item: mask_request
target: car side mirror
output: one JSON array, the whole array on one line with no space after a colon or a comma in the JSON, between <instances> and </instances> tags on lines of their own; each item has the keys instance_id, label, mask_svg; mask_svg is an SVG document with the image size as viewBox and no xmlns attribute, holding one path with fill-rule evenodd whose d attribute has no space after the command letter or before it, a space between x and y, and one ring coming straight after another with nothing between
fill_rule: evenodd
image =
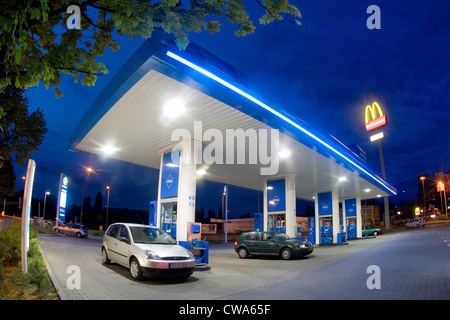
<instances>
[{"instance_id":1,"label":"car side mirror","mask_svg":"<svg viewBox=\"0 0 450 320\"><path fill-rule=\"evenodd\" d=\"M121 237L118 239L122 242L124 242L128 244L130 243L128 238L124 237Z\"/></svg>"}]
</instances>

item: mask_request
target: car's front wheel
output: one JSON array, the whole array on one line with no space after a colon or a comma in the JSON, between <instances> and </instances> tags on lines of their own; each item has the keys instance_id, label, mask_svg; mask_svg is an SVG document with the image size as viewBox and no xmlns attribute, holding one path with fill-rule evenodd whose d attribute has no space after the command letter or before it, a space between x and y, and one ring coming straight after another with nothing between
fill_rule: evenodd
<instances>
[{"instance_id":1,"label":"car's front wheel","mask_svg":"<svg viewBox=\"0 0 450 320\"><path fill-rule=\"evenodd\" d=\"M281 257L285 260L289 260L291 259L293 254L292 255L292 250L288 248L283 248L280 253Z\"/></svg>"},{"instance_id":2,"label":"car's front wheel","mask_svg":"<svg viewBox=\"0 0 450 320\"><path fill-rule=\"evenodd\" d=\"M244 259L248 257L249 255L248 250L246 248L242 247L238 249L238 254L239 258Z\"/></svg>"},{"instance_id":3,"label":"car's front wheel","mask_svg":"<svg viewBox=\"0 0 450 320\"><path fill-rule=\"evenodd\" d=\"M136 280L142 280L143 278L143 274L141 268L137 259L133 257L130 263L130 272L132 277Z\"/></svg>"},{"instance_id":4,"label":"car's front wheel","mask_svg":"<svg viewBox=\"0 0 450 320\"><path fill-rule=\"evenodd\" d=\"M110 264L111 262L111 261L108 257L108 255L106 249L107 248L102 248L102 263L105 264Z\"/></svg>"}]
</instances>

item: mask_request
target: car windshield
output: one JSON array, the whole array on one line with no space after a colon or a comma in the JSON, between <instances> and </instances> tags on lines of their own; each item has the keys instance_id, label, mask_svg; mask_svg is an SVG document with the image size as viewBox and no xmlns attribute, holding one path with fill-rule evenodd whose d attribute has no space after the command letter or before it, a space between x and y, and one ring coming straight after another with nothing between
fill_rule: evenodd
<instances>
[{"instance_id":1,"label":"car windshield","mask_svg":"<svg viewBox=\"0 0 450 320\"><path fill-rule=\"evenodd\" d=\"M134 227L130 227L130 229L134 243L149 244L176 244L175 240L168 235L168 234L157 228L145 227L136 226Z\"/></svg>"}]
</instances>

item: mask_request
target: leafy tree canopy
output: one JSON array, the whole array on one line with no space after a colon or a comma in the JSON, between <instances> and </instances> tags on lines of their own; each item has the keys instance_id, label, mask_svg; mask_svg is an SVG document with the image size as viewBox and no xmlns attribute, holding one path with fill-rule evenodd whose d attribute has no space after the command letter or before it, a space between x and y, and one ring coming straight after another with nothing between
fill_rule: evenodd
<instances>
[{"instance_id":1,"label":"leafy tree canopy","mask_svg":"<svg viewBox=\"0 0 450 320\"><path fill-rule=\"evenodd\" d=\"M168 0L155 1L145 0L126 1L122 0L77 0L73 1L49 0L5 0L0 9L0 86L3 90L8 84L20 89L36 85L42 81L46 87L52 86L59 97L61 94L58 88L61 80L61 74L68 74L74 77L75 82L80 81L85 85L94 85L98 75L107 73L106 65L96 61L96 57L102 56L106 47L116 51L119 47L111 35L115 28L119 35L127 34L130 38L137 37L150 38L155 29L162 29L166 32L174 35L179 48L184 49L189 44L188 35L191 31L200 32L205 30L211 33L220 32L224 20L237 26L235 36L244 36L254 32L255 28L242 0L192 0L188 1ZM297 7L286 0L255 0L263 9L264 14L259 19L259 24L266 24L288 18L299 24L300 12ZM65 12L70 5L77 5L80 9L81 29L69 29L66 24L72 13Z\"/></svg>"},{"instance_id":2,"label":"leafy tree canopy","mask_svg":"<svg viewBox=\"0 0 450 320\"><path fill-rule=\"evenodd\" d=\"M38 146L42 143L44 136L47 131L43 113L39 108L35 111L29 114L28 107L28 101L24 95L24 89L19 89L8 85L0 95L0 107L3 112L3 116L0 120L0 125L2 129L0 133L0 193L13 193L15 186L15 175L12 164L14 159L18 165L22 165L29 157L31 152L38 150Z\"/></svg>"}]
</instances>

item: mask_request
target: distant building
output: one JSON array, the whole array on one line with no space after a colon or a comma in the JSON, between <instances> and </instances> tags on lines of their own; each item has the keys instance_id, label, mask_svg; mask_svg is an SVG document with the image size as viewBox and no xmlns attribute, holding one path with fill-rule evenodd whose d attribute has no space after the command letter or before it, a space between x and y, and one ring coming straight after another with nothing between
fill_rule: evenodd
<instances>
[{"instance_id":1,"label":"distant building","mask_svg":"<svg viewBox=\"0 0 450 320\"><path fill-rule=\"evenodd\" d=\"M378 205L363 205L361 208L361 214L363 225L363 226L367 226L380 227L380 206Z\"/></svg>"}]
</instances>

